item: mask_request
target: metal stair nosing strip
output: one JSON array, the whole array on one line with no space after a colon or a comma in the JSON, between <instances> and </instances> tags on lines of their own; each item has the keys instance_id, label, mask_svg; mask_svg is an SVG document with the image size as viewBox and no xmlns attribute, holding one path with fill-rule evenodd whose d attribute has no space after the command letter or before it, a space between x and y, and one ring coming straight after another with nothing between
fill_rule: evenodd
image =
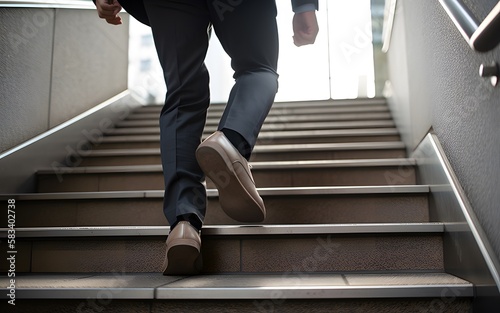
<instances>
[{"instance_id":1,"label":"metal stair nosing strip","mask_svg":"<svg viewBox=\"0 0 500 313\"><path fill-rule=\"evenodd\" d=\"M369 159L347 160L321 160L299 161L280 161L250 162L253 171L267 170L272 169L296 169L329 168L341 167L346 168L353 167L357 168L362 167L385 167L389 166L402 167L410 167L415 165L415 160L403 158L390 158L388 159ZM37 171L37 175L49 175L54 173L64 171L65 175L70 174L89 174L112 173L162 172L162 165L136 165L114 166L100 166L78 167L68 167L55 170L51 168L42 168ZM130 154L120 152L116 155L130 156Z\"/></svg>"},{"instance_id":2,"label":"metal stair nosing strip","mask_svg":"<svg viewBox=\"0 0 500 313\"><path fill-rule=\"evenodd\" d=\"M420 194L429 192L430 187L426 185L390 185L386 186L329 186L307 187L284 187L262 188L256 188L261 196L303 196L326 195L361 195L384 194ZM94 199L118 199L141 198L164 198L164 190L143 190L141 191L109 191L87 192L68 192L46 193L5 194L0 194L0 199L15 199L19 201L54 200L71 200ZM218 197L218 191L215 189L207 189L207 197Z\"/></svg>"},{"instance_id":3,"label":"metal stair nosing strip","mask_svg":"<svg viewBox=\"0 0 500 313\"><path fill-rule=\"evenodd\" d=\"M287 112L285 110L280 115L277 111L276 114L269 114L264 123L282 123L306 121L327 121L360 120L391 119L391 114L387 111L371 111L349 112L330 112L332 111L317 112L313 114L308 114L308 112ZM128 117L127 120L118 124L119 127L129 124L133 125L145 121L158 125L159 114L149 113L143 114L135 114ZM220 114L211 114L207 116L206 123L210 125L218 125L221 117Z\"/></svg>"},{"instance_id":4,"label":"metal stair nosing strip","mask_svg":"<svg viewBox=\"0 0 500 313\"><path fill-rule=\"evenodd\" d=\"M296 108L327 107L345 107L368 106L372 106L387 105L387 102L385 98L364 98L362 99L336 99L308 101L280 102L276 102L273 104L273 108ZM223 110L227 103L211 103L209 109L210 110ZM144 109L148 110L149 108L161 110L162 105L146 105L138 110Z\"/></svg>"},{"instance_id":5,"label":"metal stair nosing strip","mask_svg":"<svg viewBox=\"0 0 500 313\"><path fill-rule=\"evenodd\" d=\"M84 274L20 274L17 279L19 286L16 291L16 296L20 299L94 299L104 292L113 294L113 299L171 299L226 300L249 299L272 299L279 293L282 299L369 299L392 298L442 298L444 290L460 298L473 296L473 287L470 283L445 273L407 273L363 274L309 273L303 276L271 274L241 275L202 275L190 277L166 277L158 273L105 273L92 275ZM300 278L300 285L296 282Z\"/></svg>"},{"instance_id":6,"label":"metal stair nosing strip","mask_svg":"<svg viewBox=\"0 0 500 313\"><path fill-rule=\"evenodd\" d=\"M326 122L301 122L284 124L282 123L265 123L262 127L262 131L272 131L295 130L308 130L331 129L344 129L378 127L394 127L395 125L392 120L368 120L364 121L348 121ZM135 127L131 128L117 128L104 132L105 135L133 135L159 134L160 130L159 127ZM205 132L214 132L217 127L208 125L205 129Z\"/></svg>"},{"instance_id":7,"label":"metal stair nosing strip","mask_svg":"<svg viewBox=\"0 0 500 313\"><path fill-rule=\"evenodd\" d=\"M444 223L430 222L428 223L372 223L349 224L313 224L275 225L209 225L204 227L202 231L202 236L257 236L280 235L291 235L295 236L304 235L333 234L378 234L401 233L442 233L444 230ZM169 230L169 226L95 226L93 227L36 227L16 228L16 238L23 238L27 239L38 238L57 238L80 237L120 237L167 236ZM6 238L8 229L6 228L0 228L1 238Z\"/></svg>"},{"instance_id":8,"label":"metal stair nosing strip","mask_svg":"<svg viewBox=\"0 0 500 313\"><path fill-rule=\"evenodd\" d=\"M334 137L338 138L345 137L363 137L386 136L398 136L399 132L394 128L373 128L369 129L354 129L322 130L300 131L264 131L259 134L258 140L285 139L306 139L312 136L323 138L327 138ZM123 135L105 136L96 146L106 143L132 143L155 142L159 143L160 138L159 135L135 135Z\"/></svg>"},{"instance_id":9,"label":"metal stair nosing strip","mask_svg":"<svg viewBox=\"0 0 500 313\"><path fill-rule=\"evenodd\" d=\"M254 150L254 153L260 153L289 152L320 151L334 151L357 150L374 150L397 149L404 149L404 143L398 141L393 142L371 142L349 143L325 143L303 144L291 144L269 145L257 145ZM137 156L160 155L160 148L141 148L139 149L113 149L86 151L82 151L81 154L87 157L118 156Z\"/></svg>"}]
</instances>

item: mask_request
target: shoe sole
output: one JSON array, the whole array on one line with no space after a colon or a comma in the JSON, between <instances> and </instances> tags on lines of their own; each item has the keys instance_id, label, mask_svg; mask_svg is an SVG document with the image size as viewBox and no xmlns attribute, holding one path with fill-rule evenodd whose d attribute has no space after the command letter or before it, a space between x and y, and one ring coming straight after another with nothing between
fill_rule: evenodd
<instances>
[{"instance_id":1,"label":"shoe sole","mask_svg":"<svg viewBox=\"0 0 500 313\"><path fill-rule=\"evenodd\" d=\"M223 148L217 145L213 145L205 144L197 149L196 154L198 162L205 174L210 178L217 188L219 192L219 202L222 209L228 216L237 221L247 223L261 222L265 219L265 214L263 210L250 194L246 191L238 177L234 171L233 166ZM245 169L241 168L242 172Z\"/></svg>"},{"instance_id":2,"label":"shoe sole","mask_svg":"<svg viewBox=\"0 0 500 313\"><path fill-rule=\"evenodd\" d=\"M178 240L177 244L169 248L166 254L166 267L163 272L163 275L196 275L201 271L202 267L202 260L201 253L199 247L188 240Z\"/></svg>"}]
</instances>

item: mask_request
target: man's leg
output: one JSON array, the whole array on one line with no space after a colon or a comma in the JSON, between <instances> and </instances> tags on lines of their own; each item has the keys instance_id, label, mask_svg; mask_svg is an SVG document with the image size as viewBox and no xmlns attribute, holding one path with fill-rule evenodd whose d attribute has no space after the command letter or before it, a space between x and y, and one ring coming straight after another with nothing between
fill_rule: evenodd
<instances>
[{"instance_id":1,"label":"man's leg","mask_svg":"<svg viewBox=\"0 0 500 313\"><path fill-rule=\"evenodd\" d=\"M165 185L164 212L173 230L167 241L167 257L164 266L165 274L192 274L199 270L197 261L200 246L199 237L184 220L199 230L205 215L206 205L206 190L202 183L204 176L195 158L195 151L200 143L209 103L209 77L204 62L209 40L208 29L210 25L205 1L201 0L168 1L162 0L145 0L144 2L151 26L159 59L163 69L167 88L166 101L161 113L160 120L161 154Z\"/></svg>"},{"instance_id":2,"label":"man's leg","mask_svg":"<svg viewBox=\"0 0 500 313\"><path fill-rule=\"evenodd\" d=\"M215 31L223 47L230 57L236 81L219 125L219 130L202 143L197 151L198 162L206 174L215 184L219 192L219 202L223 210L233 219L243 222L259 222L265 219L266 213L264 204L256 189L247 161L256 142L258 134L274 100L278 87L277 78L278 38L276 20L276 9L275 2L271 0L260 0L242 1L207 1Z\"/></svg>"},{"instance_id":3,"label":"man's leg","mask_svg":"<svg viewBox=\"0 0 500 313\"><path fill-rule=\"evenodd\" d=\"M226 109L219 125L219 130L230 129L240 134L248 144L251 150L254 147L258 134L264 121L268 114L274 100L278 87L277 80L278 76L277 71L278 53L279 47L276 20L276 6L274 0L258 0L246 1L227 1L228 7L219 7L216 2L207 1L211 4L209 7L215 31L223 47L231 58L231 64L234 71L235 84L232 89ZM249 155L248 151L242 155Z\"/></svg>"}]
</instances>

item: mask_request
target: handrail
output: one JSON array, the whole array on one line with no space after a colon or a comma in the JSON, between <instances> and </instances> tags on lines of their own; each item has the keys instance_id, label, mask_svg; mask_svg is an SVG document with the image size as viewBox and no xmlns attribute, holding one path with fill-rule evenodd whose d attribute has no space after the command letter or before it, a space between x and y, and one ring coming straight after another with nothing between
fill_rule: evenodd
<instances>
[{"instance_id":1,"label":"handrail","mask_svg":"<svg viewBox=\"0 0 500 313\"><path fill-rule=\"evenodd\" d=\"M475 16L469 10L462 0L439 0L439 1L471 48L476 51L481 52L486 52L495 48L500 42L500 0L496 5L481 23L479 23Z\"/></svg>"},{"instance_id":2,"label":"handrail","mask_svg":"<svg viewBox=\"0 0 500 313\"><path fill-rule=\"evenodd\" d=\"M384 17L383 28L382 39L383 41L382 52L387 53L389 49L392 33L394 22L395 14L396 12L397 0L389 0L385 2Z\"/></svg>"},{"instance_id":3,"label":"handrail","mask_svg":"<svg viewBox=\"0 0 500 313\"><path fill-rule=\"evenodd\" d=\"M95 9L95 6L91 0L20 0L4 1L0 0L0 7L26 8L55 8L78 9Z\"/></svg>"}]
</instances>

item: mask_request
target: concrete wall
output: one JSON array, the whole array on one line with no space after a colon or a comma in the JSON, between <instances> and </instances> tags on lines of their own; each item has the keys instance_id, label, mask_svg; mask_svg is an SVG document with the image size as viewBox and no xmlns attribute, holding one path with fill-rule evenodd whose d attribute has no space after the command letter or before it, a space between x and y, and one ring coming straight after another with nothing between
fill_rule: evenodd
<instances>
[{"instance_id":1,"label":"concrete wall","mask_svg":"<svg viewBox=\"0 0 500 313\"><path fill-rule=\"evenodd\" d=\"M411 152L430 129L437 135L453 168L459 179L495 251L496 255L500 257L500 169L500 87L494 88L487 79L479 77L478 70L481 63L500 62L500 46L488 53L478 53L471 50L437 0L399 0L388 57L390 82L392 86L392 95L388 100L404 140ZM498 0L470 0L465 2L481 22Z\"/></svg>"},{"instance_id":2,"label":"concrete wall","mask_svg":"<svg viewBox=\"0 0 500 313\"><path fill-rule=\"evenodd\" d=\"M127 89L128 57L128 17L123 13L124 25L111 27L98 17L95 10L79 9L56 9L0 8L0 153L9 149L68 120Z\"/></svg>"}]
</instances>

